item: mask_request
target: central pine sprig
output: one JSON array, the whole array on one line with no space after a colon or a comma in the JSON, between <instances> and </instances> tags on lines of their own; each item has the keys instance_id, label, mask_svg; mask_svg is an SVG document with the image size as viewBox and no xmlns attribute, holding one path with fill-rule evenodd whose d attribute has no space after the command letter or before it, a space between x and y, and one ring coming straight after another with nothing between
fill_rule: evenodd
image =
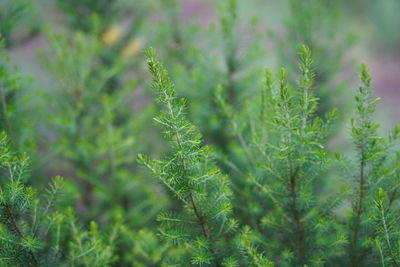
<instances>
[{"instance_id":1,"label":"central pine sprig","mask_svg":"<svg viewBox=\"0 0 400 267\"><path fill-rule=\"evenodd\" d=\"M225 259L223 242L227 240L227 235L236 225L235 221L230 219L231 207L230 197L231 191L228 186L228 180L213 163L211 149L201 144L201 135L197 133L195 128L185 117L186 100L176 98L174 85L171 81L166 70L156 58L154 50L150 48L147 52L148 58L148 65L153 78L152 86L156 93L158 102L162 104L164 110L154 120L163 127L165 136L172 146L172 155L163 161L150 160L139 154L139 161L150 169L154 176L158 177L184 205L187 212L162 214L158 217L161 222L160 232L166 239L179 244L183 243L192 248L188 253L191 259L192 264L213 264L218 265ZM192 226L194 222L199 226L196 228Z\"/></svg>"}]
</instances>

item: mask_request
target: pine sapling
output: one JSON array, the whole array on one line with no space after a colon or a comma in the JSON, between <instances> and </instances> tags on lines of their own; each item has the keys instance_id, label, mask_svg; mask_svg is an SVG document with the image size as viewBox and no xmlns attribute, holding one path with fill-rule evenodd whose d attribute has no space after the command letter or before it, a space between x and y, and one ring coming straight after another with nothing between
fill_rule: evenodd
<instances>
[{"instance_id":1,"label":"pine sapling","mask_svg":"<svg viewBox=\"0 0 400 267\"><path fill-rule=\"evenodd\" d=\"M59 245L59 233L52 231L59 227L63 220L58 213L53 212L52 207L56 198L62 190L62 179L58 177L54 179L46 193L39 197L32 188L26 185L26 181L29 161L26 155L18 156L10 150L6 134L0 133L0 170L2 177L6 178L0 185L0 258L1 266L49 266L56 264ZM52 236L55 237L56 242L51 242Z\"/></svg>"},{"instance_id":2,"label":"pine sapling","mask_svg":"<svg viewBox=\"0 0 400 267\"><path fill-rule=\"evenodd\" d=\"M158 218L161 223L160 232L164 238L187 249L185 255L195 265L204 265L219 266L224 262L229 262L233 260L231 257L233 248L228 245L229 237L236 227L236 222L231 216L231 192L229 188L229 179L223 175L213 162L210 148L201 144L201 136L196 131L195 127L185 117L186 101L175 96L175 88L162 64L156 58L155 51L151 48L147 51L148 59L148 65L153 78L152 86L156 93L157 99L163 106L163 112L154 120L163 127L165 136L171 144L173 154L164 160L151 160L139 154L139 161L147 167L154 176L158 177L173 194L183 205L183 210L178 213L171 212L160 214Z\"/></svg>"},{"instance_id":3,"label":"pine sapling","mask_svg":"<svg viewBox=\"0 0 400 267\"><path fill-rule=\"evenodd\" d=\"M361 264L376 264L376 259L372 257L372 251L373 247L371 238L374 234L374 226L369 219L375 215L372 208L374 202L373 196L380 186L385 189L390 196L390 202L394 201L398 198L397 194L398 184L395 183L398 181L398 157L391 151L395 146L395 142L398 138L398 127L387 139L381 137L378 133L379 124L375 123L372 118L375 111L375 105L381 99L373 97L373 90L371 87L371 78L366 66L362 63L361 68L361 85L355 98L357 106L357 116L351 120L351 132L357 155L357 171L354 176L352 207L351 218L349 224L349 238L350 242L349 252L350 262L351 266L358 266ZM382 208L383 202L378 205L378 209ZM369 257L365 257L368 253Z\"/></svg>"},{"instance_id":4,"label":"pine sapling","mask_svg":"<svg viewBox=\"0 0 400 267\"><path fill-rule=\"evenodd\" d=\"M315 115L318 100L315 95L313 85L314 79L310 49L304 45L300 52L300 74L297 86L293 89L288 82L288 75L285 69L280 70L276 83L269 71L266 71L265 86L261 93L260 111L255 119L261 124L254 130L252 144L253 152L257 161L249 175L249 182L260 197L258 201L264 202L264 215L261 219L261 232L264 232L266 237L272 237L273 241L266 242L265 251L276 251L269 257L274 257L284 266L303 264L321 265L329 257L328 249L332 249L337 239L329 237L329 226L326 222L329 217L328 207L317 201L316 185L322 177L328 162L328 153L324 146L330 125L335 116L335 111L331 112L328 117L324 120ZM320 237L325 234L325 238Z\"/></svg>"}]
</instances>

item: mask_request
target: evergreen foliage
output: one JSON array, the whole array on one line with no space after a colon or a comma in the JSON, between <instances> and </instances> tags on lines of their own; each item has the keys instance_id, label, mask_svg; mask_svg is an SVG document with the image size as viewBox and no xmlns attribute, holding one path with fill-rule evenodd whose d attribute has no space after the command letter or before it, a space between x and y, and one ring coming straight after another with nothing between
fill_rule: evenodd
<instances>
[{"instance_id":1,"label":"evergreen foliage","mask_svg":"<svg viewBox=\"0 0 400 267\"><path fill-rule=\"evenodd\" d=\"M357 117L351 120L351 131L357 155L356 172L350 173L354 178L352 186L352 208L349 220L350 239L349 250L351 257L351 266L356 266L374 264L378 264L377 259L369 257L374 246L373 241L377 226L379 230L382 228L370 219L374 216L374 211L373 207L375 202L380 214L379 224L385 224L385 215L384 204L385 198L382 187L390 194L391 203L395 201L397 197L398 163L398 156L396 152L396 140L399 134L398 126L387 138L383 138L379 135L378 130L379 125L371 120L375 110L375 104L379 102L380 98L372 98L371 78L366 65L361 65L361 78L362 84L359 88L358 93L355 99L357 106ZM374 201L374 194L378 191L378 199Z\"/></svg>"},{"instance_id":2,"label":"evergreen foliage","mask_svg":"<svg viewBox=\"0 0 400 267\"><path fill-rule=\"evenodd\" d=\"M159 214L158 219L161 223L159 230L162 236L168 241L186 248L184 256L194 265L218 265L222 263L229 266L228 262L235 262L234 258L229 257L232 248L226 244L237 227L237 223L231 216L232 209L230 200L231 194L228 177L223 175L213 162L212 155L210 148L201 144L201 136L196 133L196 129L185 117L186 104L184 99L177 98L175 90L166 70L156 58L154 50L150 48L147 52L149 69L153 77L152 86L156 92L157 101L164 105L163 112L154 120L164 128L164 134L170 143L173 151L171 155L165 161L151 160L139 154L139 161L149 169L153 175L157 177L164 183L174 196L182 202L182 211L178 214L171 212ZM179 262L186 262L185 258L181 258Z\"/></svg>"},{"instance_id":3,"label":"evergreen foliage","mask_svg":"<svg viewBox=\"0 0 400 267\"><path fill-rule=\"evenodd\" d=\"M380 262L382 266L400 266L399 259L400 259L399 250L399 242L398 219L398 211L394 210L391 207L393 203L393 197L389 198L386 192L381 188L379 188L376 195L375 203L376 211L375 209L376 229L377 235L374 241L377 248L379 252L380 258Z\"/></svg>"},{"instance_id":4,"label":"evergreen foliage","mask_svg":"<svg viewBox=\"0 0 400 267\"><path fill-rule=\"evenodd\" d=\"M352 47L355 37L347 32L343 32L340 17L340 11L344 1L340 0L327 1L313 0L289 0L289 13L285 21L285 33L284 37L278 37L276 33L272 35L277 45L280 60L280 64L288 64L289 71L295 71L296 67L295 62L297 57L296 52L299 46L303 44L307 45L313 52L313 58L315 69L316 96L320 99L321 105L319 105L318 113L322 115L339 105L343 108L347 108L345 87L346 83L338 81L338 77L345 71L350 72L349 62L346 58L346 52Z\"/></svg>"},{"instance_id":5,"label":"evergreen foliage","mask_svg":"<svg viewBox=\"0 0 400 267\"><path fill-rule=\"evenodd\" d=\"M267 69L265 87L263 91L266 110L262 110L266 115L262 116L260 122L263 128L254 135L255 147L260 151L255 164L262 169L250 174L250 183L265 196L267 201L264 205L271 206L271 210L266 212L261 219L261 224L268 236L276 236L277 243L273 243L273 248L282 254L282 266L300 265L307 263L317 266L322 264L329 249L340 241L329 237L330 228L325 222L329 216L327 206L317 202L316 185L321 178L328 162L328 154L324 146L326 141L330 123L335 115L335 110L324 120L315 116L317 101L313 90L314 75L311 69L311 53L308 47L303 46L300 55L300 70L301 74L298 80L298 85L292 89L288 84L286 71L283 69L279 72L276 84ZM281 244L284 248L278 248Z\"/></svg>"},{"instance_id":6,"label":"evergreen foliage","mask_svg":"<svg viewBox=\"0 0 400 267\"><path fill-rule=\"evenodd\" d=\"M160 190L158 184L146 182L146 176L135 166L136 150L147 148L141 144L141 131L146 131L143 123L151 109L143 110L141 114L136 117L131 114L134 110L127 108L133 100L130 90L138 84L137 79L133 79L120 87L111 87L110 80L119 75L126 63L123 59L115 60L113 66L98 64L107 47L102 44L96 33L85 35L78 32L71 39L65 35L49 34L52 53L45 57L45 62L52 74L53 78L57 78L57 87L47 96L53 104L50 111L53 115L48 117L48 123L56 137L51 153L67 164L66 170L74 181L70 189L80 196L75 199L78 213L81 220L88 223L93 220L102 222L102 227L114 229L116 220L122 220L126 224L124 237L119 241L125 244L119 253L130 255L130 250L133 245L131 237L137 235L133 231L149 224L161 208L168 205L168 201ZM113 262L111 255L106 262ZM86 266L93 266L89 261ZM122 212L124 218L119 218ZM90 229L88 235L93 234ZM121 263L126 259L122 258ZM100 261L104 259L95 259Z\"/></svg>"},{"instance_id":7,"label":"evergreen foliage","mask_svg":"<svg viewBox=\"0 0 400 267\"><path fill-rule=\"evenodd\" d=\"M165 9L169 10L169 16L165 19L170 23L163 27L165 33L160 38L170 40L167 52L162 51L166 49L160 49L161 55L165 55L165 61L177 86L177 94L186 98L190 101L188 108L188 117L202 129L205 141L214 145L217 149L227 153L235 143L231 143L232 135L226 131L228 125L215 100L214 94L216 86L221 85L227 96L229 102L234 109L239 109L248 104L246 100L252 97L258 85L256 77L262 72L261 64L264 54L261 44L261 35L255 33L256 23L244 22L245 26L249 25L249 32L244 35L241 31L241 15L239 11L239 2L235 0L220 1L217 9L218 21L206 29L202 29L192 21L187 22L188 26L183 25L179 18L180 10L176 0L165 1Z\"/></svg>"},{"instance_id":8,"label":"evergreen foliage","mask_svg":"<svg viewBox=\"0 0 400 267\"><path fill-rule=\"evenodd\" d=\"M17 155L11 151L5 134L1 132L0 139L0 148L1 170L2 181L0 189L0 262L2 266L40 266L57 258L57 254L60 247L60 239L59 232L53 230L59 227L61 222L60 215L52 209L57 196L62 190L62 179L58 176L52 181L44 194L38 197L33 188L26 185L26 181L29 169L29 161L26 155ZM56 242L50 242L53 238Z\"/></svg>"},{"instance_id":9,"label":"evergreen foliage","mask_svg":"<svg viewBox=\"0 0 400 267\"><path fill-rule=\"evenodd\" d=\"M375 107L380 98L375 98L368 69L363 63L360 71L361 81L354 100L355 108L351 120L342 109L343 103L332 99L348 81L338 82L339 74L347 70L345 56L352 42L338 33L340 1L291 0L284 38L274 38L278 47L267 54L286 67L276 71L261 68L266 58L261 35L256 30L257 22L244 23L241 8L245 1L219 0L215 22L207 30L194 21L182 21L180 0L152 1L57 0L55 4L65 23L62 34L51 27L45 35L49 46L40 53L46 71L43 79L50 88L39 89L40 94L28 87L9 58L16 21L29 0L0 3L0 182L0 266L200 266L251 267L332 266L400 266L399 192L400 179L399 125L384 138L375 120ZM345 119L349 121L349 136L337 136L337 130ZM165 65L160 62L153 47L142 53L143 39L156 46ZM349 138L354 145L344 150L336 143ZM40 99L47 104L40 107L34 99Z\"/></svg>"}]
</instances>

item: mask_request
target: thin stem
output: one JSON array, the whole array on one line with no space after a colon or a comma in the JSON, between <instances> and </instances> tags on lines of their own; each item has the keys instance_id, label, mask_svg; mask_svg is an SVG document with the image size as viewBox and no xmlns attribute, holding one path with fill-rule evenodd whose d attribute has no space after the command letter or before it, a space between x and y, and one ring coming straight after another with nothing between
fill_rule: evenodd
<instances>
[{"instance_id":1,"label":"thin stem","mask_svg":"<svg viewBox=\"0 0 400 267\"><path fill-rule=\"evenodd\" d=\"M206 222L205 218L204 218L196 204L196 201L191 191L189 194L189 196L192 208L194 212L201 227L203 234L207 239L211 241L210 235L207 229ZM174 131L175 136L179 149L184 150L182 143L182 140L181 135L175 125L172 128ZM170 101L168 99L167 101L167 105L168 111L171 117L174 118L176 117ZM182 162L185 176L187 172L187 164L184 156L181 154L180 158ZM214 257L216 256L216 252L212 244L210 250Z\"/></svg>"},{"instance_id":2,"label":"thin stem","mask_svg":"<svg viewBox=\"0 0 400 267\"><path fill-rule=\"evenodd\" d=\"M25 236L21 230L20 229L17 222L16 221L14 215L13 215L11 207L10 208L7 204L6 209L7 207L8 216L12 224L14 229L19 236L24 240L26 240L25 237ZM29 252L36 266L39 266L39 261L38 261L36 256L34 252Z\"/></svg>"},{"instance_id":3,"label":"thin stem","mask_svg":"<svg viewBox=\"0 0 400 267\"><path fill-rule=\"evenodd\" d=\"M208 240L210 237L209 233L207 229L205 220L203 216L201 214L198 209L194 198L192 193L189 194L189 195L192 205L192 207L201 226L203 234Z\"/></svg>"},{"instance_id":4,"label":"thin stem","mask_svg":"<svg viewBox=\"0 0 400 267\"><path fill-rule=\"evenodd\" d=\"M292 201L292 211L296 226L297 232L297 237L298 241L297 248L299 259L302 259L304 256L304 231L301 220L300 213L298 205L297 188L297 174L299 170L298 166L293 173L291 170L290 177L290 190Z\"/></svg>"},{"instance_id":5,"label":"thin stem","mask_svg":"<svg viewBox=\"0 0 400 267\"><path fill-rule=\"evenodd\" d=\"M363 210L363 202L365 191L364 193L365 187L365 160L364 145L361 145L361 154L360 173L359 190L359 194L358 199L356 205L356 215L354 229L352 244L352 248L351 265L352 267L356 267L357 265L357 252L356 252L358 245L360 226L361 217Z\"/></svg>"},{"instance_id":6,"label":"thin stem","mask_svg":"<svg viewBox=\"0 0 400 267\"><path fill-rule=\"evenodd\" d=\"M385 267L385 263L382 249L380 245L381 244L377 244L378 249L379 251L381 262L383 267Z\"/></svg>"},{"instance_id":7,"label":"thin stem","mask_svg":"<svg viewBox=\"0 0 400 267\"><path fill-rule=\"evenodd\" d=\"M204 217L200 212L197 207L195 200L192 193L189 194L189 195L192 205L192 207L201 226L203 234L209 241L211 239L210 236L210 235L207 229L206 221ZM210 250L213 256L216 257L216 252L212 244Z\"/></svg>"}]
</instances>

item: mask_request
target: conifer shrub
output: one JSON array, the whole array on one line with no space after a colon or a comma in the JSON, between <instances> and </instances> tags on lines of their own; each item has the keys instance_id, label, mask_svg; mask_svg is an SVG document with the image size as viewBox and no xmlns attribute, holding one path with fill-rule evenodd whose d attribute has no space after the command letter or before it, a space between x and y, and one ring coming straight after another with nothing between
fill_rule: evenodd
<instances>
[{"instance_id":1,"label":"conifer shrub","mask_svg":"<svg viewBox=\"0 0 400 267\"><path fill-rule=\"evenodd\" d=\"M135 25L124 38L118 35L119 16L132 11L120 8L125 1L56 1L70 23L64 33L47 32L49 48L41 54L50 89L39 96L47 101L40 132L33 134L33 122L25 111L29 105L23 95L27 94L17 70L13 68L7 50L1 47L0 57L0 266L260 266L400 266L399 194L400 160L399 144L400 126L395 127L386 137L382 137L379 124L374 121L375 106L379 101L374 95L368 68L362 63L360 70L360 83L353 102L354 111L350 118L321 93L327 87L334 88L334 82L343 66L343 54L347 48L316 42L315 34L324 31L327 25L318 25L316 18L329 14L327 2L291 0L292 15L287 27L293 34L277 52L290 51L288 58L282 59L283 68L276 72L269 69L261 70L259 63L264 57L258 37L254 37L248 50L242 52L238 0L224 1L219 10L219 20L210 36L194 24L187 27L179 20L179 4L174 0L160 2L166 21L163 34L149 37L166 63L162 64L152 47L144 55L136 45L134 59L123 52L130 39L152 29L144 17L151 5L135 0ZM341 123L339 118L347 118L351 153L329 143ZM30 165L30 158L40 158L41 164ZM63 175L49 180L49 173ZM27 147L28 140L39 145ZM333 15L328 21L333 23L337 20ZM323 58L331 50L333 57ZM15 23L7 17L10 27ZM332 34L321 39L329 41ZM144 68L146 55L148 71ZM147 94L155 99L153 104Z\"/></svg>"},{"instance_id":2,"label":"conifer shrub","mask_svg":"<svg viewBox=\"0 0 400 267\"><path fill-rule=\"evenodd\" d=\"M285 26L283 36L272 31L270 35L276 44L279 57L279 64L284 65L292 72L297 72L296 59L297 57L296 52L299 46L303 44L307 45L313 52L313 57L315 69L315 91L316 95L320 100L320 104L318 108L318 113L322 115L339 105L343 108L349 108L349 103L347 103L346 84L347 74L352 72L351 63L348 58L347 53L351 49L355 42L355 35L350 33L343 29L343 21L341 11L345 6L345 1L339 0L328 1L312 0L288 0L289 10L284 22ZM295 80L288 78L292 84ZM339 119L344 118L340 115Z\"/></svg>"},{"instance_id":3,"label":"conifer shrub","mask_svg":"<svg viewBox=\"0 0 400 267\"><path fill-rule=\"evenodd\" d=\"M231 216L232 209L230 199L232 193L229 187L228 177L223 175L213 161L211 152L209 148L201 145L201 136L197 133L195 128L185 117L186 102L183 98L177 98L174 86L169 77L167 72L160 62L155 58L155 53L152 48L147 51L149 68L153 78L152 86L155 90L157 100L164 105L163 110L159 116L154 120L163 126L165 137L169 140L173 150L172 155L163 161L150 160L139 154L139 161L164 183L174 196L181 201L183 206L178 214L171 212L159 214L158 219L161 223L160 232L165 239L173 243L187 247L187 251L177 263L184 261L189 261L195 265L213 264L218 266L222 263L236 262L236 259L225 252L235 248L228 242L238 224ZM193 223L197 224L196 228L188 226Z\"/></svg>"},{"instance_id":4,"label":"conifer shrub","mask_svg":"<svg viewBox=\"0 0 400 267\"><path fill-rule=\"evenodd\" d=\"M53 210L54 202L62 190L62 179L58 176L51 182L46 191L42 195L38 196L33 188L26 185L29 168L29 160L26 154L17 155L11 150L6 134L1 133L0 138L0 147L1 169L2 180L0 194L0 261L2 266L16 266L20 265L29 266L39 266L47 262L51 262L52 258L56 258L60 248L60 230L62 219L62 215Z\"/></svg>"},{"instance_id":5,"label":"conifer shrub","mask_svg":"<svg viewBox=\"0 0 400 267\"><path fill-rule=\"evenodd\" d=\"M102 64L102 57L108 48L100 40L97 31L90 33L77 32L71 37L65 34L49 33L51 52L43 56L43 60L55 80L56 87L45 95L51 103L49 111L52 115L48 117L47 125L55 137L49 152L53 155L53 160L61 161L67 166L63 169L73 181L69 189L76 195L76 212L81 221L88 223L93 220L101 222L104 229L114 229L116 221L127 225L122 229L124 236L120 240L121 244L128 241L128 245L121 245L119 253L129 255L133 245L132 240L136 238L136 231L151 225L160 209L169 203L157 184L147 180L149 178L135 164L138 150L150 149L142 142L143 134L147 127L144 123L153 109L149 107L139 110L139 114L135 117L129 103L134 101L130 89L137 87L140 81L137 77L127 81L122 86L110 81L120 76L127 62L121 57L112 64Z\"/></svg>"},{"instance_id":6,"label":"conifer shrub","mask_svg":"<svg viewBox=\"0 0 400 267\"><path fill-rule=\"evenodd\" d=\"M340 155L331 153L325 146L329 131L337 112L333 110L324 120L315 114L318 103L313 91L314 75L312 71L311 50L303 45L300 55L300 74L297 87L293 88L288 83L286 70L280 70L276 83L268 69L265 74L265 85L261 92L259 113L252 114L258 120L250 139L242 143L242 156L248 158L248 165L244 171L233 166L247 181L248 187L243 190L233 187L238 202L232 205L237 209L235 227L248 224L257 229L253 242L259 242L256 251L250 244L248 253L256 259L264 254L279 266L300 266L307 263L316 266L340 264L354 266L366 266L380 262L375 244L379 244L379 250L382 255L384 246L391 250L390 238L383 247L374 222L369 220L377 212L374 208L374 192L381 186L388 186L394 202L397 189L392 183L397 173L397 157L390 152L388 144L393 144L398 136L398 128L386 141L377 134L378 125L372 122L373 105L380 100L372 98L371 80L365 65L361 66L361 84L356 99L358 117L352 120L351 132L354 140L356 157L353 163L345 162L351 181L344 181L343 189L324 199L318 193L318 186L335 160L342 160ZM155 161L139 155L139 161L150 169L187 208L198 221L197 235L201 235L200 227L205 238L210 238L207 228L207 215L197 208L194 192L201 193L201 199L217 210L207 210L211 213L228 213L219 205L214 203L211 189L204 191L196 187L214 181L209 175L199 171L207 171L206 167L194 167L204 161L205 151L199 150L200 138L193 135L194 127L185 119L185 101L176 97L174 87L165 69L154 57L154 50L148 50L149 65L157 100L164 104L166 111L154 120L162 125L167 139L171 141L174 154L165 161ZM185 228L186 219L176 214L160 215L161 227L159 231L166 240L192 248L197 246L177 241L195 234ZM208 253L194 249L191 256L192 262L218 265L218 250L210 243L201 245ZM351 207L342 219L337 213L337 207L344 203L350 203ZM381 213L380 223L387 227L382 219L382 210L384 191L379 189L380 200L375 200L377 208ZM229 105L220 97L220 105L229 113L233 113ZM244 253L238 258L232 250L234 263L242 262ZM246 200L249 208L239 206ZM216 198L222 202L224 194L217 191L221 198ZM244 244L250 239L245 234ZM196 238L190 238L188 242L195 242ZM252 205L259 206L254 211ZM230 257L225 262L232 262ZM223 184L224 178L219 179ZM234 116L227 117L233 120Z\"/></svg>"}]
</instances>

